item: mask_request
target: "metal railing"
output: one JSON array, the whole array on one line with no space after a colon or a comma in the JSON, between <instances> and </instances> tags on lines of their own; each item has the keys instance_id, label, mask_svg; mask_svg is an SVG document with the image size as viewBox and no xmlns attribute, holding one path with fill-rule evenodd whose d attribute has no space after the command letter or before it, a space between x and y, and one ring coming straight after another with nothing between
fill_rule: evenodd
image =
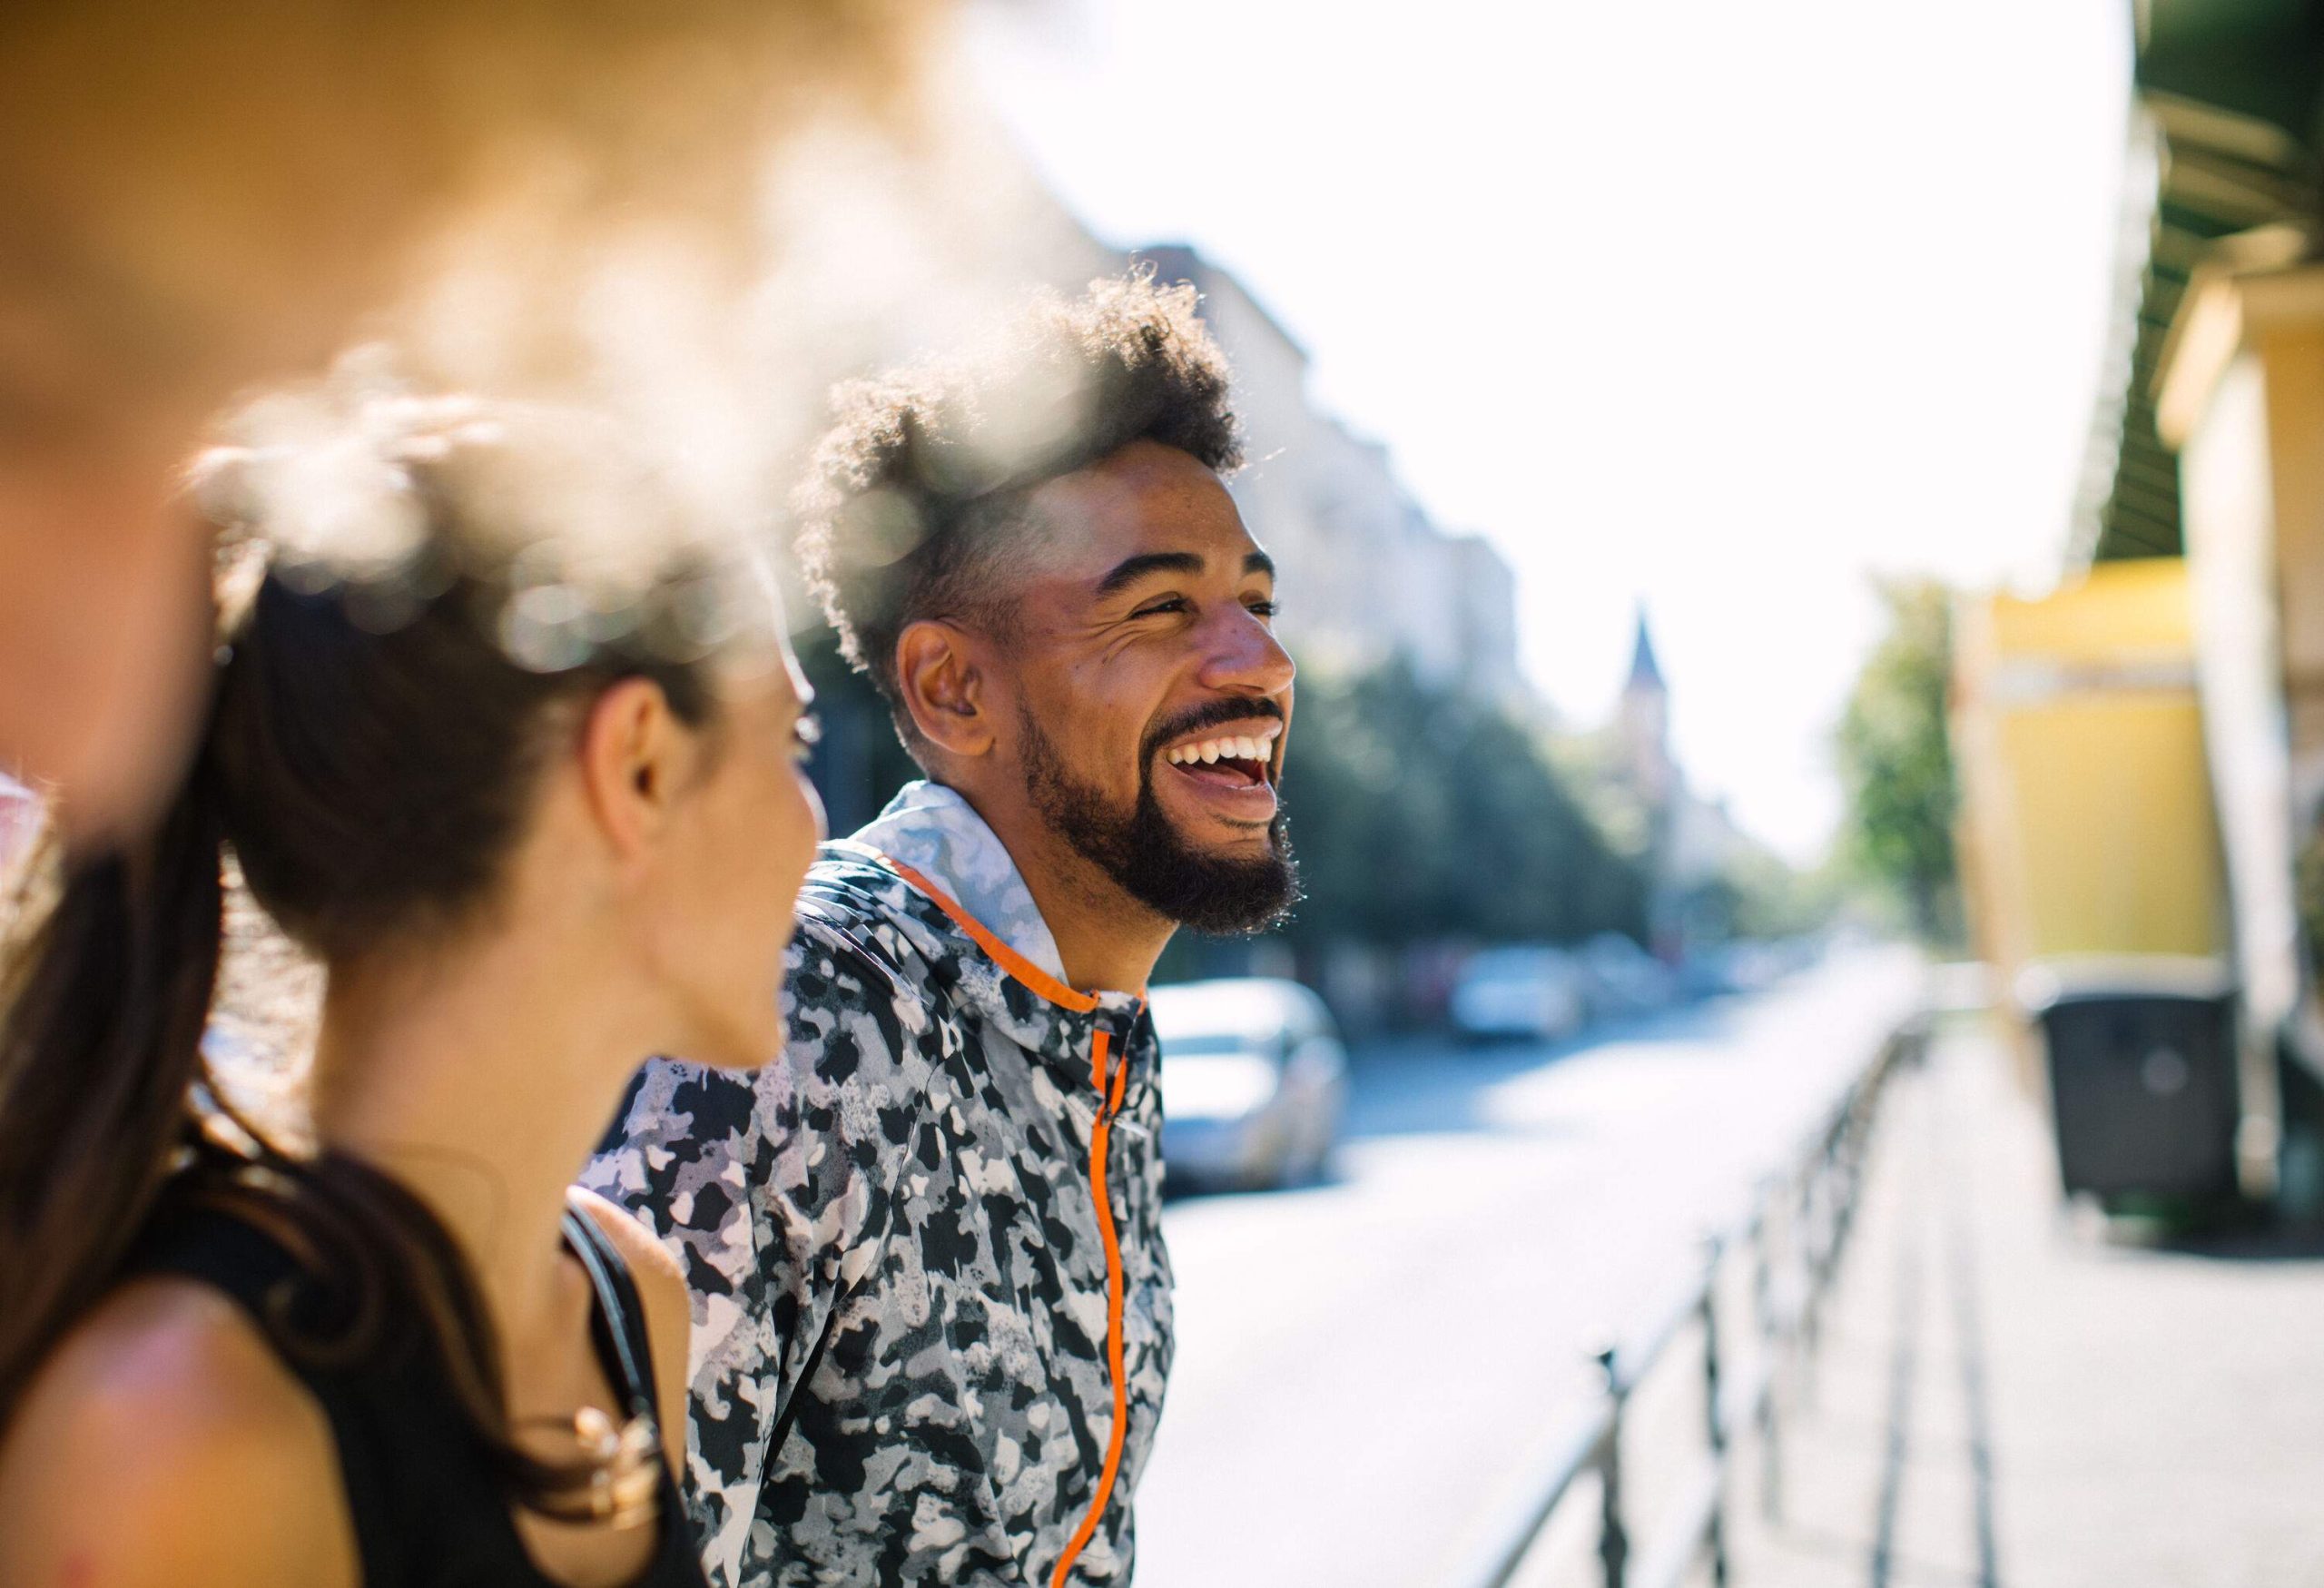
<instances>
[{"instance_id":1,"label":"metal railing","mask_svg":"<svg viewBox=\"0 0 2324 1588\"><path fill-rule=\"evenodd\" d=\"M1577 1484L1594 1475L1599 1487L1598 1551L1605 1588L1674 1588L1707 1554L1713 1583L1724 1588L1729 1575L1724 1522L1729 1485L1732 1430L1749 1425L1758 1433L1760 1500L1770 1520L1781 1514L1781 1408L1776 1380L1787 1357L1806 1375L1814 1361L1821 1307L1839 1264L1857 1208L1871 1126L1886 1083L1903 1062L1917 1058L1926 1044L1926 1021L1916 1016L1898 1026L1780 1170L1761 1182L1742 1221L1707 1241L1707 1258L1696 1277L1653 1327L1633 1340L1599 1351L1593 1357L1605 1395L1590 1416L1557 1447L1528 1498L1498 1526L1453 1583L1460 1588L1508 1588ZM1625 1504L1622 1445L1630 1398L1679 1341L1699 1325L1706 1454L1643 1552L1637 1551ZM1758 1338L1748 1375L1738 1375L1728 1352L1719 1293L1722 1265L1738 1251L1748 1254L1752 1318ZM1779 1295L1770 1248L1771 1225L1783 1223L1790 1285Z\"/></svg>"}]
</instances>

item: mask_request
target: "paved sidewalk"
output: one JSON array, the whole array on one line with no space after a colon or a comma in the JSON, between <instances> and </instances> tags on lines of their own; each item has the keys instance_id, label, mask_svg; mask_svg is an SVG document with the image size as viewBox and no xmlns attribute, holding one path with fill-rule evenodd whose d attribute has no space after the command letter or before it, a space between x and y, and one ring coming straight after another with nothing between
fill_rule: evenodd
<instances>
[{"instance_id":1,"label":"paved sidewalk","mask_svg":"<svg viewBox=\"0 0 2324 1588\"><path fill-rule=\"evenodd\" d=\"M1901 1074L1885 1109L1856 1238L1830 1298L1812 1379L1790 1386L1780 1441L1780 1520L1761 1515L1756 1448L1741 1448L1729 1528L1737 1588L2298 1588L2324 1583L2324 1248L2251 1240L2177 1251L2138 1246L2061 1207L2043 1117L2007 1080L2002 1053L1974 1027L1942 1030L1924 1068Z\"/></svg>"}]
</instances>

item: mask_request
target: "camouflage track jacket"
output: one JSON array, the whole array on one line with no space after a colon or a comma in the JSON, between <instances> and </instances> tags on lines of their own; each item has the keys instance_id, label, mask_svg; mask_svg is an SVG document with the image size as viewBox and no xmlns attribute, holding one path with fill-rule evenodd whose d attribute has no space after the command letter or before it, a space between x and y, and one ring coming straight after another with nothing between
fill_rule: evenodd
<instances>
[{"instance_id":1,"label":"camouflage track jacket","mask_svg":"<svg viewBox=\"0 0 2324 1588\"><path fill-rule=\"evenodd\" d=\"M1131 1495L1152 1444L1172 1350L1170 1271L1160 1228L1158 1048L1141 1001L1129 993L1080 994L1065 986L1056 945L1002 844L957 794L920 783L852 841L826 845L803 893L788 979L788 1051L749 1075L649 1063L586 1182L650 1220L685 1265L694 1307L687 1492L713 1582L733 1588L818 1585L1128 1583L1134 1553Z\"/></svg>"}]
</instances>

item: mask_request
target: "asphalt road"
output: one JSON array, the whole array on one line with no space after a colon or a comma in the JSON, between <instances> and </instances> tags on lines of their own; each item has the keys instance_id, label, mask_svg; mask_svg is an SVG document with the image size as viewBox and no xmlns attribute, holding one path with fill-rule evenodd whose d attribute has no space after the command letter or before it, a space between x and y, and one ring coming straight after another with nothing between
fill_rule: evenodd
<instances>
[{"instance_id":1,"label":"asphalt road","mask_svg":"<svg viewBox=\"0 0 2324 1588\"><path fill-rule=\"evenodd\" d=\"M1433 1041L1376 1047L1357 1055L1348 1133L1328 1183L1285 1192L1196 1198L1173 1204L1164 1221L1177 1276L1178 1354L1154 1458L1138 1492L1140 1588L1413 1588L1438 1583L1524 1484L1526 1472L1590 1406L1590 1348L1658 1314L1699 1261L1701 1238L1730 1218L1872 1052L1915 994L1917 969L1902 952L1875 950L1836 960L1753 999L1725 1001L1561 1046L1469 1050Z\"/></svg>"}]
</instances>

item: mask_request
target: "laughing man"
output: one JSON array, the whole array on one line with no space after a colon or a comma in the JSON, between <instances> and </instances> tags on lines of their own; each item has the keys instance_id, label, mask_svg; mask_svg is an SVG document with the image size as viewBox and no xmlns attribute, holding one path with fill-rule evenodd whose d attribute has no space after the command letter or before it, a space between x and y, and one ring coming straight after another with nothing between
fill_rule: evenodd
<instances>
[{"instance_id":1,"label":"laughing man","mask_svg":"<svg viewBox=\"0 0 2324 1588\"><path fill-rule=\"evenodd\" d=\"M1173 931L1254 932L1280 921L1297 891L1275 790L1293 702L1293 665L1273 632L1275 572L1221 482L1240 459L1224 361L1194 315L1194 294L1129 278L1039 307L997 348L851 389L820 455L801 556L850 658L874 682L927 780L908 785L870 826L824 848L803 893L790 971L788 1051L753 1078L649 1065L590 1181L649 1219L684 1257L696 1303L689 1490L714 1579L727 1584L1121 1584L1133 1571L1132 1495L1153 1440L1172 1353L1171 1276L1159 1221L1157 1047L1142 990Z\"/></svg>"}]
</instances>

